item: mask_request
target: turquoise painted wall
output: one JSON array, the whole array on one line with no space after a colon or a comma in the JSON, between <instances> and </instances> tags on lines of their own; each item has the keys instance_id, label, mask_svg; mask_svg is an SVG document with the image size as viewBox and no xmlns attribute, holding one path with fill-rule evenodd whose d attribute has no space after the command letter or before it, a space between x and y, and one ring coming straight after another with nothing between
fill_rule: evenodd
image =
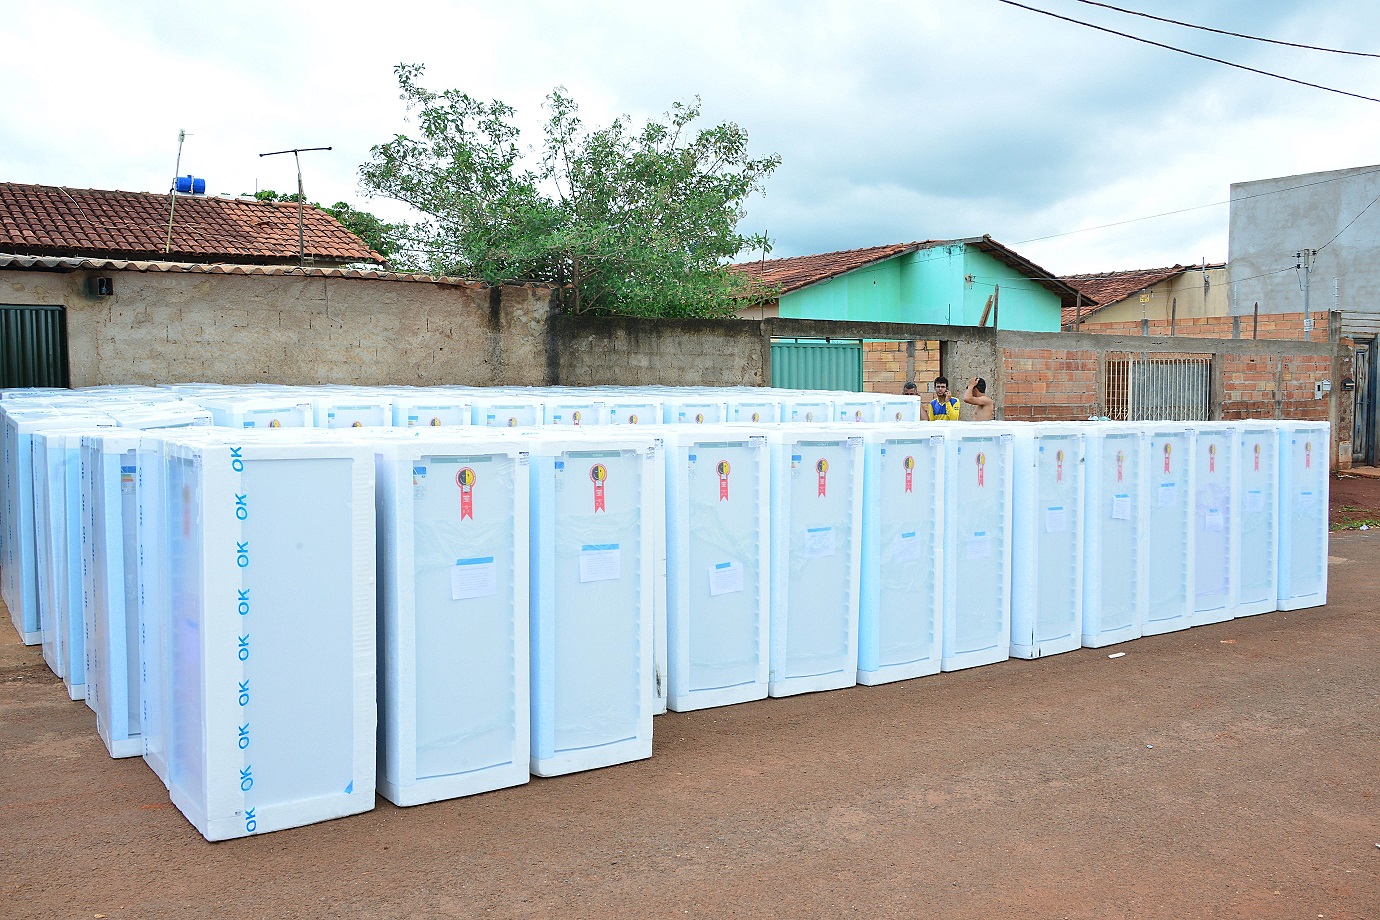
<instances>
[{"instance_id":1,"label":"turquoise painted wall","mask_svg":"<svg viewBox=\"0 0 1380 920\"><path fill-rule=\"evenodd\" d=\"M791 318L926 323L977 326L983 307L995 284L1001 284L1000 328L1033 331L1060 331L1060 298L1019 273L975 249L956 245L926 249L871 265L781 297L779 316ZM967 274L975 275L971 286L964 281Z\"/></svg>"}]
</instances>

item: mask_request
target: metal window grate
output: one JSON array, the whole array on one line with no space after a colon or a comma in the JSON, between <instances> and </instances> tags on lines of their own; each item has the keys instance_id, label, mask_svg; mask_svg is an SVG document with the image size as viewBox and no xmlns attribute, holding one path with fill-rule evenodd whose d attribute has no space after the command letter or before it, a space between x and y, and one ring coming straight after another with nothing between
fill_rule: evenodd
<instances>
[{"instance_id":1,"label":"metal window grate","mask_svg":"<svg viewBox=\"0 0 1380 920\"><path fill-rule=\"evenodd\" d=\"M1106 361L1106 380L1107 414L1111 419L1123 421L1164 420L1208 420L1211 415L1211 354L1111 354Z\"/></svg>"}]
</instances>

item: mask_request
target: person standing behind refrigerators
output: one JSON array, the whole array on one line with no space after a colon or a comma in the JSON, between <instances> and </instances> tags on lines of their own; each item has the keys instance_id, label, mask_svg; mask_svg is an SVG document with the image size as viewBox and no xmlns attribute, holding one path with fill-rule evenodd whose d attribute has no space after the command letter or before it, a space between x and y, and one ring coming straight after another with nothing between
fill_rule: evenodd
<instances>
[{"instance_id":1,"label":"person standing behind refrigerators","mask_svg":"<svg viewBox=\"0 0 1380 920\"><path fill-rule=\"evenodd\" d=\"M973 377L968 386L962 398L963 402L976 407L973 416L973 421L989 421L995 419L994 399L986 395L986 381L980 377Z\"/></svg>"},{"instance_id":2,"label":"person standing behind refrigerators","mask_svg":"<svg viewBox=\"0 0 1380 920\"><path fill-rule=\"evenodd\" d=\"M950 395L948 391L948 379L943 376L937 376L934 381L934 389L935 397L925 404L925 414L928 421L955 421L960 419L960 402L958 398Z\"/></svg>"}]
</instances>

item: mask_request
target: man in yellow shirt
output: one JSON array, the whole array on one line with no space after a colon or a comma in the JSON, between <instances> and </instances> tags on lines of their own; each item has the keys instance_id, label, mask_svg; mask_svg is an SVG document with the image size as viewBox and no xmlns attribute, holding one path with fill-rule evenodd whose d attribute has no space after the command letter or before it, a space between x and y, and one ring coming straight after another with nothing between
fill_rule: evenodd
<instances>
[{"instance_id":1,"label":"man in yellow shirt","mask_svg":"<svg viewBox=\"0 0 1380 920\"><path fill-rule=\"evenodd\" d=\"M935 398L927 402L924 407L927 421L955 421L960 419L960 400L956 397L950 395L948 391L948 379L943 376L937 376L934 381L934 388Z\"/></svg>"}]
</instances>

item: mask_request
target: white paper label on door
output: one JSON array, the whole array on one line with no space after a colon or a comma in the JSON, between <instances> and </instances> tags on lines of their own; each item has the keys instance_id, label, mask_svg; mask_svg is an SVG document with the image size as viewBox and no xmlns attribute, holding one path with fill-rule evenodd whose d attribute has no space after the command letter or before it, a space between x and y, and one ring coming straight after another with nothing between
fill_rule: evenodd
<instances>
[{"instance_id":1,"label":"white paper label on door","mask_svg":"<svg viewBox=\"0 0 1380 920\"><path fill-rule=\"evenodd\" d=\"M452 600L465 600L493 596L497 594L496 573L494 556L458 559L450 574Z\"/></svg>"},{"instance_id":2,"label":"white paper label on door","mask_svg":"<svg viewBox=\"0 0 1380 920\"><path fill-rule=\"evenodd\" d=\"M803 555L808 558L831 557L835 555L836 547L834 527L822 527L808 528L806 531L803 550Z\"/></svg>"},{"instance_id":3,"label":"white paper label on door","mask_svg":"<svg viewBox=\"0 0 1380 920\"><path fill-rule=\"evenodd\" d=\"M1157 502L1160 507L1167 507L1172 506L1176 503L1177 495L1177 491L1176 482L1160 482L1157 494Z\"/></svg>"},{"instance_id":4,"label":"white paper label on door","mask_svg":"<svg viewBox=\"0 0 1380 920\"><path fill-rule=\"evenodd\" d=\"M1061 533L1066 531L1067 527L1067 517L1065 508L1061 506L1051 506L1046 508L1045 521L1045 529L1047 533Z\"/></svg>"},{"instance_id":5,"label":"white paper label on door","mask_svg":"<svg viewBox=\"0 0 1380 920\"><path fill-rule=\"evenodd\" d=\"M1129 520L1131 507L1130 502L1130 496L1127 492L1113 495L1112 499L1111 518L1119 520Z\"/></svg>"},{"instance_id":6,"label":"white paper label on door","mask_svg":"<svg viewBox=\"0 0 1380 920\"><path fill-rule=\"evenodd\" d=\"M740 564L732 562L722 562L711 567L709 571L709 594L716 597L725 594L740 592L744 590L744 570Z\"/></svg>"},{"instance_id":7,"label":"white paper label on door","mask_svg":"<svg viewBox=\"0 0 1380 920\"><path fill-rule=\"evenodd\" d=\"M989 558L991 554L991 539L985 532L975 532L966 542L966 558L975 560Z\"/></svg>"},{"instance_id":8,"label":"white paper label on door","mask_svg":"<svg viewBox=\"0 0 1380 920\"><path fill-rule=\"evenodd\" d=\"M918 560L921 556L921 543L916 532L905 532L898 535L893 550L893 560L897 562L908 562Z\"/></svg>"},{"instance_id":9,"label":"white paper label on door","mask_svg":"<svg viewBox=\"0 0 1380 920\"><path fill-rule=\"evenodd\" d=\"M581 583L615 580L621 579L621 552L619 544L600 544L598 545L582 545L579 559L579 575Z\"/></svg>"},{"instance_id":10,"label":"white paper label on door","mask_svg":"<svg viewBox=\"0 0 1380 920\"><path fill-rule=\"evenodd\" d=\"M1205 514L1204 527L1206 532L1222 532L1224 528L1223 523L1223 516L1220 509L1215 507L1206 509Z\"/></svg>"},{"instance_id":11,"label":"white paper label on door","mask_svg":"<svg viewBox=\"0 0 1380 920\"><path fill-rule=\"evenodd\" d=\"M1250 490L1246 493L1245 500L1245 512L1258 514L1265 512L1265 498L1262 490Z\"/></svg>"}]
</instances>

